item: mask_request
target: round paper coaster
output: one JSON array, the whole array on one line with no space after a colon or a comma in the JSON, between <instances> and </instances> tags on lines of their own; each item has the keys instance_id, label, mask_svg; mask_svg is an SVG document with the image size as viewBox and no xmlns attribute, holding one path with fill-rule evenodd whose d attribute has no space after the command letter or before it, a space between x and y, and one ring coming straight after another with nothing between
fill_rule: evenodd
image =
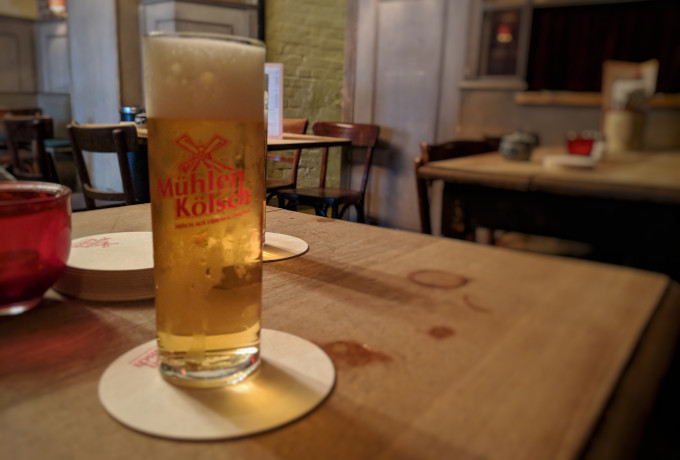
<instances>
[{"instance_id":1,"label":"round paper coaster","mask_svg":"<svg viewBox=\"0 0 680 460\"><path fill-rule=\"evenodd\" d=\"M293 236L283 234L266 232L265 235L265 243L263 249L263 263L288 259L299 256L307 252L309 247L305 241Z\"/></svg>"},{"instance_id":2,"label":"round paper coaster","mask_svg":"<svg viewBox=\"0 0 680 460\"><path fill-rule=\"evenodd\" d=\"M174 439L195 440L210 440L240 437L273 429L300 418L314 409L328 396L335 382L335 371L331 360L319 347L304 339L284 332L262 329L261 334L261 350L262 364L257 372L241 383L216 389L193 389L178 387L164 381L158 369L156 340L152 340L125 353L112 363L103 374L99 383L99 398L105 409L117 420L130 428L152 435Z\"/></svg>"},{"instance_id":3,"label":"round paper coaster","mask_svg":"<svg viewBox=\"0 0 680 460\"><path fill-rule=\"evenodd\" d=\"M121 270L132 271L153 270L154 265L153 254L152 232L123 232L89 236L73 240L67 266L73 269L93 271L117 271Z\"/></svg>"}]
</instances>

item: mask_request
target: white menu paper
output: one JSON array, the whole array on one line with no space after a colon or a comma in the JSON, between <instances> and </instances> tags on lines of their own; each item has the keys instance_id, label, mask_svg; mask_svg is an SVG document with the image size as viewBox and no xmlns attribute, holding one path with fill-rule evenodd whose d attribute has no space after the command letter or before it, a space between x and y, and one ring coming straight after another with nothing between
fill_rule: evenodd
<instances>
[{"instance_id":1,"label":"white menu paper","mask_svg":"<svg viewBox=\"0 0 680 460\"><path fill-rule=\"evenodd\" d=\"M265 72L268 78L267 120L268 124L267 136L271 138L277 138L279 139L283 137L283 116L282 112L283 108L283 64L279 63L265 63Z\"/></svg>"}]
</instances>

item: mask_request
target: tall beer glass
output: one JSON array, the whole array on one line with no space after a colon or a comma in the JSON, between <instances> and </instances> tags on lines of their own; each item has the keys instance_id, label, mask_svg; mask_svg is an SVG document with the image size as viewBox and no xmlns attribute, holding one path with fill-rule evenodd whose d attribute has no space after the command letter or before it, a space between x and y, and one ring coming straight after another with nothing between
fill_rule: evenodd
<instances>
[{"instance_id":1,"label":"tall beer glass","mask_svg":"<svg viewBox=\"0 0 680 460\"><path fill-rule=\"evenodd\" d=\"M239 382L259 367L261 300L265 140L263 110L264 45L260 42L240 37L190 33L155 33L144 38L144 67L155 270L157 330L161 374L166 380L182 386L210 387Z\"/></svg>"}]
</instances>

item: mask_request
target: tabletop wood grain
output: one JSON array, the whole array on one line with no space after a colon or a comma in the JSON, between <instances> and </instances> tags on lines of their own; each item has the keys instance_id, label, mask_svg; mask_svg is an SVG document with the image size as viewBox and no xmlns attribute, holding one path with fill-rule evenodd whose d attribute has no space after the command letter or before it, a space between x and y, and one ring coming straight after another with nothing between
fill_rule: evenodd
<instances>
[{"instance_id":1,"label":"tabletop wood grain","mask_svg":"<svg viewBox=\"0 0 680 460\"><path fill-rule=\"evenodd\" d=\"M222 442L181 442L146 436L124 427L109 416L98 402L97 385L102 372L116 357L155 336L153 302L96 303L64 298L50 291L40 306L22 315L0 319L0 457L16 459L153 458L175 459L198 458L290 459L316 458L383 459L572 459L584 453L599 458L625 458L670 355L680 321L677 288L664 275L613 266L521 253L467 242L408 233L268 208L267 230L296 236L309 242L309 252L301 257L264 266L263 326L295 334L319 344L334 361L338 381L328 400L302 420L260 435ZM73 237L112 232L150 230L149 204L73 214Z\"/></svg>"}]
</instances>

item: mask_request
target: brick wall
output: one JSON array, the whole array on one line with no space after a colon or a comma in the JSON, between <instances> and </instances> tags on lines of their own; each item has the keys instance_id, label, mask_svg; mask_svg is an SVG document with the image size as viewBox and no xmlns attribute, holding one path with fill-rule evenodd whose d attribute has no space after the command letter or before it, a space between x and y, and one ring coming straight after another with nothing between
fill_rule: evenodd
<instances>
[{"instance_id":1,"label":"brick wall","mask_svg":"<svg viewBox=\"0 0 680 460\"><path fill-rule=\"evenodd\" d=\"M309 133L315 121L341 121L345 29L346 21L346 0L275 0L266 2L265 21L265 38L267 46L267 62L284 63L283 114L284 118L309 118ZM318 183L320 151L303 150L298 175L298 186L314 186ZM339 186L340 164L339 152L331 152L327 181L328 186ZM270 163L268 173L272 178L287 174L284 166L280 169Z\"/></svg>"}]
</instances>

